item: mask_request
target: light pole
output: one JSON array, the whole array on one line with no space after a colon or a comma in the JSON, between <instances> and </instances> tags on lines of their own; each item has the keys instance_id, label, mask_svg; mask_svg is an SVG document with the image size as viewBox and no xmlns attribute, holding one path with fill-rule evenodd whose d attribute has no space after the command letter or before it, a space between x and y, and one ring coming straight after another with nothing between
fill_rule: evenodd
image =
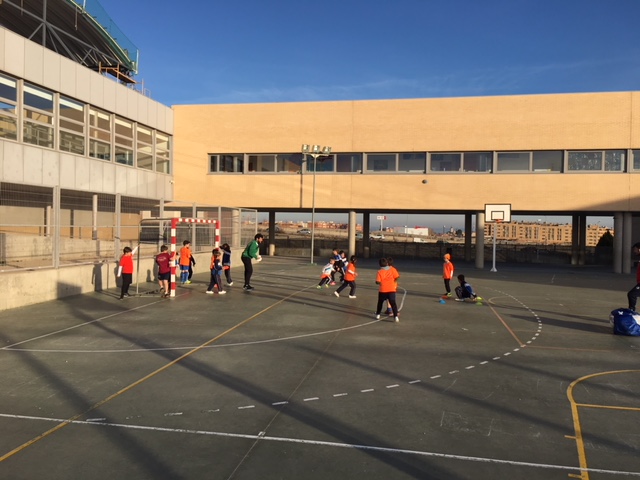
<instances>
[{"instance_id":1,"label":"light pole","mask_svg":"<svg viewBox=\"0 0 640 480\"><path fill-rule=\"evenodd\" d=\"M329 155L331 152L331 147L325 146L303 144L301 148L302 153L305 157L306 161L306 155L313 157L313 176L312 199L311 233L311 244L310 263L314 265L314 249L315 227L315 200L317 160L318 157L324 155ZM307 168L308 170L308 163Z\"/></svg>"}]
</instances>

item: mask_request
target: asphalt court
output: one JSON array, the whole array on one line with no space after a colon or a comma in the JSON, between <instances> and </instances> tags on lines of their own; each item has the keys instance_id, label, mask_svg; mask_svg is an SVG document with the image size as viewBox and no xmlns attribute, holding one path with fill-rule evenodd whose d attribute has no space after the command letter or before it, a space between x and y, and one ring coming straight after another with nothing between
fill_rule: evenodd
<instances>
[{"instance_id":1,"label":"asphalt court","mask_svg":"<svg viewBox=\"0 0 640 480\"><path fill-rule=\"evenodd\" d=\"M464 273L484 300L482 305L439 300L443 290L440 262L396 260L401 275L399 286L400 323L374 319L376 261L360 261L357 299L335 298L332 288L316 290L321 267L299 258L267 257L255 267L252 293L241 290L242 268L233 268L235 283L224 296L205 294L209 273L196 271L193 284L178 288L174 300L147 293L155 284L140 284L141 295L119 301L115 290L74 297L0 313L2 389L0 397L0 477L15 479L124 478L147 479L327 479L430 479L513 478L534 479L604 479L640 477L640 338L613 336L607 319L611 309L626 306L626 294L636 279L591 267L498 265L497 273L456 262L456 273Z\"/></svg>"}]
</instances>

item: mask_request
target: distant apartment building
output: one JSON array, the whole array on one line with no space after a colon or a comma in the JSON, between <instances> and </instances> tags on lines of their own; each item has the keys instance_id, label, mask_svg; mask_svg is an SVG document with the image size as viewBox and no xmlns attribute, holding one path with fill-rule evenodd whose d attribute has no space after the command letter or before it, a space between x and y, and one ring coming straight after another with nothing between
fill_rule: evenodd
<instances>
[{"instance_id":1,"label":"distant apartment building","mask_svg":"<svg viewBox=\"0 0 640 480\"><path fill-rule=\"evenodd\" d=\"M495 231L497 242L506 243L534 244L549 245L561 245L571 244L572 238L572 225L568 224L545 223L529 222L512 222L508 223L487 223L484 227L484 236L488 239L492 239ZM603 235L608 231L613 235L613 229L595 224L587 225L586 232L586 246L591 247L595 246Z\"/></svg>"}]
</instances>

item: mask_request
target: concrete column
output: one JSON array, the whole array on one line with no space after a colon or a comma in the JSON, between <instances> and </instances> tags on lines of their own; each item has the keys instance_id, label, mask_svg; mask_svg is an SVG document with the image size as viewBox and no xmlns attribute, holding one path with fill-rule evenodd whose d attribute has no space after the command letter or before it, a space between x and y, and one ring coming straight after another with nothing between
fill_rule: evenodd
<instances>
[{"instance_id":1,"label":"concrete column","mask_svg":"<svg viewBox=\"0 0 640 480\"><path fill-rule=\"evenodd\" d=\"M571 254L571 265L578 265L579 261L579 242L580 234L579 236L580 222L580 215L572 215L572 231Z\"/></svg>"},{"instance_id":2,"label":"concrete column","mask_svg":"<svg viewBox=\"0 0 640 480\"><path fill-rule=\"evenodd\" d=\"M230 246L233 248L241 248L241 209L233 209L231 213L231 239Z\"/></svg>"},{"instance_id":3,"label":"concrete column","mask_svg":"<svg viewBox=\"0 0 640 480\"><path fill-rule=\"evenodd\" d=\"M632 227L632 214L628 212L623 214L623 224L622 233L623 237L622 254L622 273L627 274L631 273L632 267L632 246L634 243L632 236L633 232Z\"/></svg>"},{"instance_id":4,"label":"concrete column","mask_svg":"<svg viewBox=\"0 0 640 480\"><path fill-rule=\"evenodd\" d=\"M622 259L623 257L623 213L619 212L614 214L614 234L613 257L613 273L622 273L623 269Z\"/></svg>"},{"instance_id":5,"label":"concrete column","mask_svg":"<svg viewBox=\"0 0 640 480\"><path fill-rule=\"evenodd\" d=\"M579 241L579 248L578 265L586 265L586 238L587 230L586 215L580 215Z\"/></svg>"},{"instance_id":6,"label":"concrete column","mask_svg":"<svg viewBox=\"0 0 640 480\"><path fill-rule=\"evenodd\" d=\"M195 224L188 224L188 225L191 230L191 238L190 240L192 244L192 251L196 251L198 250L195 250L200 248L200 246L196 244L196 234L197 224L193 223ZM197 218L197 204L193 202L192 206L192 210L191 217L193 218Z\"/></svg>"},{"instance_id":7,"label":"concrete column","mask_svg":"<svg viewBox=\"0 0 640 480\"><path fill-rule=\"evenodd\" d=\"M349 257L356 254L356 234L357 216L355 211L349 211L348 216L348 247Z\"/></svg>"},{"instance_id":8,"label":"concrete column","mask_svg":"<svg viewBox=\"0 0 640 480\"><path fill-rule=\"evenodd\" d=\"M464 248L464 258L465 262L470 262L472 258L472 214L468 213L465 216L465 220L464 229L465 233Z\"/></svg>"},{"instance_id":9,"label":"concrete column","mask_svg":"<svg viewBox=\"0 0 640 480\"><path fill-rule=\"evenodd\" d=\"M60 268L61 234L61 189L59 186L55 186L52 191L53 197L53 211L54 233L52 245L52 252L53 256L52 261L54 268Z\"/></svg>"},{"instance_id":10,"label":"concrete column","mask_svg":"<svg viewBox=\"0 0 640 480\"><path fill-rule=\"evenodd\" d=\"M370 258L370 241L369 237L370 233L370 212L366 210L363 214L363 258Z\"/></svg>"},{"instance_id":11,"label":"concrete column","mask_svg":"<svg viewBox=\"0 0 640 480\"><path fill-rule=\"evenodd\" d=\"M275 243L275 239L276 211L270 211L268 215L269 229L269 245L268 256L274 256L276 247Z\"/></svg>"},{"instance_id":12,"label":"concrete column","mask_svg":"<svg viewBox=\"0 0 640 480\"><path fill-rule=\"evenodd\" d=\"M476 251L475 264L476 268L480 269L484 269L484 235L485 215L484 211L480 212L476 212Z\"/></svg>"},{"instance_id":13,"label":"concrete column","mask_svg":"<svg viewBox=\"0 0 640 480\"><path fill-rule=\"evenodd\" d=\"M114 209L115 219L114 252L114 260L118 260L120 258L121 250L121 230L122 220L121 211L122 195L118 193L115 196L115 204Z\"/></svg>"},{"instance_id":14,"label":"concrete column","mask_svg":"<svg viewBox=\"0 0 640 480\"><path fill-rule=\"evenodd\" d=\"M92 199L92 240L97 240L98 236L97 226L98 208L98 196L97 194L93 194Z\"/></svg>"}]
</instances>

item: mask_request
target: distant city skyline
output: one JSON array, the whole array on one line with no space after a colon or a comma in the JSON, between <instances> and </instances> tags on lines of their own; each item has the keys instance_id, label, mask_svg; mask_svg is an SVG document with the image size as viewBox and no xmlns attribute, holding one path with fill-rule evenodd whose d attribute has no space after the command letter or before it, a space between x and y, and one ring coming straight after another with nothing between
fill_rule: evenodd
<instances>
[{"instance_id":1,"label":"distant city skyline","mask_svg":"<svg viewBox=\"0 0 640 480\"><path fill-rule=\"evenodd\" d=\"M372 231L380 230L381 222L383 228L390 227L427 227L437 232L449 231L449 229L464 230L464 215L408 214L390 214L376 213L371 215L370 223ZM516 221L567 224L571 224L571 216L550 216L546 215L524 216L514 216L511 220ZM276 214L276 222L311 222L311 213L285 213ZM344 213L329 214L323 213L314 216L316 222L321 221L332 221L336 223L348 223L348 214ZM587 216L587 224L599 224L606 228L613 228L613 216ZM268 214L259 213L259 221L268 221ZM357 214L356 221L359 225L363 223L363 214ZM380 215L385 215L388 219L380 221L376 218ZM471 226L475 229L475 223Z\"/></svg>"}]
</instances>

